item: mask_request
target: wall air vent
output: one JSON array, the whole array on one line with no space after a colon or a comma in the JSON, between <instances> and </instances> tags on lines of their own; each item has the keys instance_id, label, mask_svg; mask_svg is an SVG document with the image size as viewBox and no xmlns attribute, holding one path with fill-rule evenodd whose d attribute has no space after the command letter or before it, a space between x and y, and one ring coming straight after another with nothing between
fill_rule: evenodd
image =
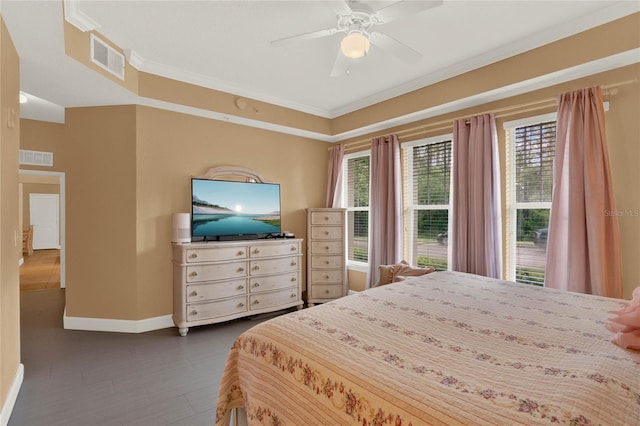
<instances>
[{"instance_id":1,"label":"wall air vent","mask_svg":"<svg viewBox=\"0 0 640 426\"><path fill-rule=\"evenodd\" d=\"M115 76L124 81L124 56L120 53L93 34L91 34L91 61Z\"/></svg>"},{"instance_id":2,"label":"wall air vent","mask_svg":"<svg viewBox=\"0 0 640 426\"><path fill-rule=\"evenodd\" d=\"M53 165L53 153L51 152L34 151L28 150L20 150L19 157L19 165L45 166L52 167Z\"/></svg>"}]
</instances>

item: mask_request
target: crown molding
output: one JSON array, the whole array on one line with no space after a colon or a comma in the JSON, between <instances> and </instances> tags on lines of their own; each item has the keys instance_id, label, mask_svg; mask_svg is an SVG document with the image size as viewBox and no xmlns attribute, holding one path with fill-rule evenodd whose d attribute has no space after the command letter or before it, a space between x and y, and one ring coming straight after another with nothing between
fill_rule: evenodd
<instances>
[{"instance_id":1,"label":"crown molding","mask_svg":"<svg viewBox=\"0 0 640 426\"><path fill-rule=\"evenodd\" d=\"M64 0L64 12L65 20L79 29L84 32L95 30L101 26L95 21L87 15L80 11L79 6L80 3L79 0Z\"/></svg>"},{"instance_id":2,"label":"crown molding","mask_svg":"<svg viewBox=\"0 0 640 426\"><path fill-rule=\"evenodd\" d=\"M575 66L527 80L440 105L397 117L332 136L328 142L336 142L376 132L380 132L387 129L448 113L488 103L574 80L591 75L634 64L640 62L640 47L628 51Z\"/></svg>"},{"instance_id":3,"label":"crown molding","mask_svg":"<svg viewBox=\"0 0 640 426\"><path fill-rule=\"evenodd\" d=\"M330 118L330 113L325 110L304 105L285 100L277 97L269 96L255 92L249 91L242 87L234 85L199 74L145 59L138 55L140 62L140 68L135 67L141 71L167 78L207 88L232 94L283 107L326 118Z\"/></svg>"},{"instance_id":4,"label":"crown molding","mask_svg":"<svg viewBox=\"0 0 640 426\"><path fill-rule=\"evenodd\" d=\"M250 127L306 138L327 142L335 142L339 140L334 137L324 134L276 124L218 112L159 100L145 97L138 97L137 105L146 106L159 109L227 122Z\"/></svg>"},{"instance_id":5,"label":"crown molding","mask_svg":"<svg viewBox=\"0 0 640 426\"><path fill-rule=\"evenodd\" d=\"M124 53L128 63L133 67L138 70L143 71L145 60L142 56L132 49L123 49Z\"/></svg>"}]
</instances>

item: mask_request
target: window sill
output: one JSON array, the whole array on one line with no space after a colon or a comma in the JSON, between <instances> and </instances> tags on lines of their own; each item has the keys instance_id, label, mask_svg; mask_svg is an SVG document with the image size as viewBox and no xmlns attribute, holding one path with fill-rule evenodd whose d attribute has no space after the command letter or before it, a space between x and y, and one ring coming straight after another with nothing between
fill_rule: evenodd
<instances>
[{"instance_id":1,"label":"window sill","mask_svg":"<svg viewBox=\"0 0 640 426\"><path fill-rule=\"evenodd\" d=\"M361 272L365 272L365 273L369 271L369 265L366 263L357 262L359 263L351 262L347 263L347 269L350 270Z\"/></svg>"}]
</instances>

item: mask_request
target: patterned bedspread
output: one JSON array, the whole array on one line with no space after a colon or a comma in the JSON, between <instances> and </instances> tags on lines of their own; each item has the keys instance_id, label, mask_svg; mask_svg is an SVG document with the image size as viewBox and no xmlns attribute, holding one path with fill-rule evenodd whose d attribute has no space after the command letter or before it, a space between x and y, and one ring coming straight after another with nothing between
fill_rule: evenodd
<instances>
[{"instance_id":1,"label":"patterned bedspread","mask_svg":"<svg viewBox=\"0 0 640 426\"><path fill-rule=\"evenodd\" d=\"M281 425L292 426L357 424L364 425L482 425L549 424L621 426L640 425L640 352L625 350L611 343L612 334L604 327L610 311L621 309L623 301L517 284L454 272L437 272L413 279L373 289L328 303L275 318L255 326L240 336L231 349L219 390L216 425L228 425L232 408L244 407L249 425Z\"/></svg>"}]
</instances>

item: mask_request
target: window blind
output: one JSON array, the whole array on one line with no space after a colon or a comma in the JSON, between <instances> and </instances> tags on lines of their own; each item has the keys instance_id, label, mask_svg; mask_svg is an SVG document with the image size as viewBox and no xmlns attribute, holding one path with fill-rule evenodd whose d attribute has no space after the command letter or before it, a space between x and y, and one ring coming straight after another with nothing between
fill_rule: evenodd
<instances>
[{"instance_id":1,"label":"window blind","mask_svg":"<svg viewBox=\"0 0 640 426\"><path fill-rule=\"evenodd\" d=\"M553 163L555 154L556 126L555 120L516 128L514 132L513 147L515 151L515 274L516 281L529 284L543 285L546 259L546 248L548 236L548 227L552 196L553 172Z\"/></svg>"},{"instance_id":2,"label":"window blind","mask_svg":"<svg viewBox=\"0 0 640 426\"><path fill-rule=\"evenodd\" d=\"M446 140L412 147L410 165L412 190L410 195L412 228L411 242L413 254L412 263L421 266L432 266L439 270L448 270L448 239L451 155L451 141Z\"/></svg>"},{"instance_id":3,"label":"window blind","mask_svg":"<svg viewBox=\"0 0 640 426\"><path fill-rule=\"evenodd\" d=\"M348 220L347 234L348 259L353 261L368 262L368 233L369 211L369 191L370 169L370 155L347 159L347 222Z\"/></svg>"},{"instance_id":4,"label":"window blind","mask_svg":"<svg viewBox=\"0 0 640 426\"><path fill-rule=\"evenodd\" d=\"M555 153L556 126L555 121L517 128L515 132L515 143L516 191L516 202L551 202L551 193L553 177L553 161Z\"/></svg>"}]
</instances>

